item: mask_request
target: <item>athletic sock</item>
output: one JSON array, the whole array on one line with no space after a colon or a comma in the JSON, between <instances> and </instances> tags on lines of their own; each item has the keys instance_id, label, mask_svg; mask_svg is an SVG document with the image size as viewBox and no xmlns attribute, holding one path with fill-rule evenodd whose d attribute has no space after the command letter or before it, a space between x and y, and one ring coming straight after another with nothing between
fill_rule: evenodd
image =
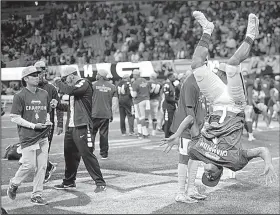
<instances>
[{"instance_id":1,"label":"athletic sock","mask_svg":"<svg viewBox=\"0 0 280 215\"><path fill-rule=\"evenodd\" d=\"M137 129L139 134L142 134L142 125L141 124L137 124Z\"/></svg>"},{"instance_id":2,"label":"athletic sock","mask_svg":"<svg viewBox=\"0 0 280 215\"><path fill-rule=\"evenodd\" d=\"M180 193L185 193L185 187L187 175L188 167L186 164L183 164L179 163L178 166L178 188Z\"/></svg>"},{"instance_id":3,"label":"athletic sock","mask_svg":"<svg viewBox=\"0 0 280 215\"><path fill-rule=\"evenodd\" d=\"M208 49L209 48L210 40L211 36L209 35L211 34L205 33L204 32L198 44L198 46L206 47Z\"/></svg>"},{"instance_id":4,"label":"athletic sock","mask_svg":"<svg viewBox=\"0 0 280 215\"><path fill-rule=\"evenodd\" d=\"M199 163L199 161L195 161L190 159L188 163L188 176L187 191L193 190L195 187L195 181L198 169Z\"/></svg>"},{"instance_id":5,"label":"athletic sock","mask_svg":"<svg viewBox=\"0 0 280 215\"><path fill-rule=\"evenodd\" d=\"M248 43L251 47L252 46L254 41L251 37L247 36L246 36L244 40L244 42Z\"/></svg>"}]
</instances>

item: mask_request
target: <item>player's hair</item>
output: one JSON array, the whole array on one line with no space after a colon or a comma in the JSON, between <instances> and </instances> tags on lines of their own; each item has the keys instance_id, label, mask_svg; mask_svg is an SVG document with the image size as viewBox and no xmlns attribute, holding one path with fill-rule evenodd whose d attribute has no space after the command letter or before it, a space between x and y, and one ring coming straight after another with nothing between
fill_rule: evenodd
<instances>
[{"instance_id":1,"label":"player's hair","mask_svg":"<svg viewBox=\"0 0 280 215\"><path fill-rule=\"evenodd\" d=\"M26 87L27 85L25 80L24 79L23 77L21 80L21 82L23 87Z\"/></svg>"}]
</instances>

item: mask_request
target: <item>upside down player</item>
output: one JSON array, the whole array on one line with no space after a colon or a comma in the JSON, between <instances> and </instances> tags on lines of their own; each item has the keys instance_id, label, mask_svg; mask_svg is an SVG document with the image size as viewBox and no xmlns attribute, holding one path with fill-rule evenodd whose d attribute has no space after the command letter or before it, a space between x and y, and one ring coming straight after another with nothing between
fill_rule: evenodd
<instances>
[{"instance_id":1,"label":"upside down player","mask_svg":"<svg viewBox=\"0 0 280 215\"><path fill-rule=\"evenodd\" d=\"M223 83L221 79L207 68L204 63L208 52L208 48L210 41L210 36L215 26L206 19L203 13L196 11L193 14L195 18L201 25L203 29L203 35L196 48L194 54L192 61L192 66L193 72L199 87L202 92L208 100L213 106L213 111L208 117L200 134L197 126L192 126L193 122L192 116L187 116L180 125L176 133L170 137L164 139L161 145L168 144L164 151L168 152L174 144L172 141L180 135L183 130L187 127L191 128L192 138L192 142L189 146L189 154L191 159L204 161L204 173L202 177L203 184L213 187L217 185L223 172L223 167L226 167L234 171L238 171L245 167L252 158L261 157L265 162L264 172L260 175L266 175L266 185L268 181L273 182L277 177L272 162L271 154L266 147L261 147L244 150L240 143L241 136L244 124L244 109L246 105L246 100L243 85L242 76L240 72L240 63L247 58L254 40L258 33L258 19L254 14L250 14L248 18L248 25L245 39L239 48L229 60L225 66L225 71L227 78L227 85Z\"/></svg>"}]
</instances>

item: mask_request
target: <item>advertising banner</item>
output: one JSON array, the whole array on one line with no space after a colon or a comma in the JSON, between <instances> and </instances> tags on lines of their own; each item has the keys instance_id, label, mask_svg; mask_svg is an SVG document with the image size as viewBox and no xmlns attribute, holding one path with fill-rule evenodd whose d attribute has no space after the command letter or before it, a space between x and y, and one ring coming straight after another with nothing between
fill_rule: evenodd
<instances>
[{"instance_id":1,"label":"advertising banner","mask_svg":"<svg viewBox=\"0 0 280 215\"><path fill-rule=\"evenodd\" d=\"M184 73L188 70L191 70L191 59L184 59L182 60L171 60L149 61L144 61L135 63L129 62L108 63L90 64L82 65L78 66L77 64L70 65L77 68L77 70L81 77L85 78L89 78L90 80L94 80L96 76L98 70L104 69L109 72L108 78L112 78L114 80L119 80L123 75L127 74L131 75L134 69L139 69L142 77L150 77L150 74L157 73L159 79L165 79L169 72ZM269 56L253 57L242 62L241 67L247 69L249 73L255 73L263 75L267 74L271 75L280 73L280 59L278 54L274 56ZM1 81L10 81L21 80L21 72L26 67L17 67L13 68L1 68ZM48 66L49 73L47 78L51 80L55 76L59 76L62 70L69 65L61 65L59 66ZM215 72L219 66L219 64L226 61L228 59L212 59L208 61L208 66L211 71Z\"/></svg>"}]
</instances>

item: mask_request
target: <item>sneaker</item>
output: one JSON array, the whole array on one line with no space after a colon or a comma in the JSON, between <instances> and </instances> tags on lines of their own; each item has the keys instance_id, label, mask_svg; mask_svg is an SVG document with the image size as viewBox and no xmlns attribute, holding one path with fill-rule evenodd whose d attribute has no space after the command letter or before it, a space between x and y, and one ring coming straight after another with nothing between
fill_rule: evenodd
<instances>
[{"instance_id":1,"label":"sneaker","mask_svg":"<svg viewBox=\"0 0 280 215\"><path fill-rule=\"evenodd\" d=\"M130 136L134 136L135 135L134 132L130 132L129 135Z\"/></svg>"},{"instance_id":2,"label":"sneaker","mask_svg":"<svg viewBox=\"0 0 280 215\"><path fill-rule=\"evenodd\" d=\"M251 13L250 13L248 17L248 23L246 32L246 36L248 36L252 39L254 40L258 35L259 33L258 26L259 28L259 20L257 16L255 14Z\"/></svg>"},{"instance_id":3,"label":"sneaker","mask_svg":"<svg viewBox=\"0 0 280 215\"><path fill-rule=\"evenodd\" d=\"M101 186L99 185L95 187L97 188L93 191L96 193L98 193L106 190L106 186Z\"/></svg>"},{"instance_id":4,"label":"sneaker","mask_svg":"<svg viewBox=\"0 0 280 215\"><path fill-rule=\"evenodd\" d=\"M159 128L157 128L157 131L162 132L164 132L163 129Z\"/></svg>"},{"instance_id":5,"label":"sneaker","mask_svg":"<svg viewBox=\"0 0 280 215\"><path fill-rule=\"evenodd\" d=\"M251 136L248 138L248 142L249 140L250 142L256 140L255 137Z\"/></svg>"},{"instance_id":6,"label":"sneaker","mask_svg":"<svg viewBox=\"0 0 280 215\"><path fill-rule=\"evenodd\" d=\"M139 139L143 139L143 138L142 134L139 134L138 132L137 137Z\"/></svg>"},{"instance_id":7,"label":"sneaker","mask_svg":"<svg viewBox=\"0 0 280 215\"><path fill-rule=\"evenodd\" d=\"M56 166L53 164L52 163L52 167L50 171L46 171L44 183L47 183L49 180L51 176L56 169Z\"/></svg>"},{"instance_id":8,"label":"sneaker","mask_svg":"<svg viewBox=\"0 0 280 215\"><path fill-rule=\"evenodd\" d=\"M188 192L187 196L189 196L191 198L198 200L203 200L207 198L207 196L199 193L197 190L193 190L195 191Z\"/></svg>"},{"instance_id":9,"label":"sneaker","mask_svg":"<svg viewBox=\"0 0 280 215\"><path fill-rule=\"evenodd\" d=\"M10 199L14 200L16 197L16 192L18 188L18 186L11 184L7 190L7 195L8 195Z\"/></svg>"},{"instance_id":10,"label":"sneaker","mask_svg":"<svg viewBox=\"0 0 280 215\"><path fill-rule=\"evenodd\" d=\"M103 160L107 160L108 158L108 156L101 156L102 161Z\"/></svg>"},{"instance_id":11,"label":"sneaker","mask_svg":"<svg viewBox=\"0 0 280 215\"><path fill-rule=\"evenodd\" d=\"M122 134L122 136L126 136L126 134Z\"/></svg>"},{"instance_id":12,"label":"sneaker","mask_svg":"<svg viewBox=\"0 0 280 215\"><path fill-rule=\"evenodd\" d=\"M198 11L194 11L193 14L194 18L198 21L201 26L203 30L203 32L208 33L211 35L213 31L214 27L214 26L213 22L208 21L204 14L202 12Z\"/></svg>"},{"instance_id":13,"label":"sneaker","mask_svg":"<svg viewBox=\"0 0 280 215\"><path fill-rule=\"evenodd\" d=\"M49 203L40 196L34 196L36 197L32 197L31 200L32 203L38 205L46 205Z\"/></svg>"},{"instance_id":14,"label":"sneaker","mask_svg":"<svg viewBox=\"0 0 280 215\"><path fill-rule=\"evenodd\" d=\"M71 184L67 185L63 183L58 185L55 185L54 188L59 190L66 189L75 189L76 187L75 181L73 184Z\"/></svg>"},{"instance_id":15,"label":"sneaker","mask_svg":"<svg viewBox=\"0 0 280 215\"><path fill-rule=\"evenodd\" d=\"M149 135L143 135L141 139L148 139L149 137Z\"/></svg>"},{"instance_id":16,"label":"sneaker","mask_svg":"<svg viewBox=\"0 0 280 215\"><path fill-rule=\"evenodd\" d=\"M190 197L183 193L179 193L175 198L176 203L177 202L188 203L197 203L198 201Z\"/></svg>"}]
</instances>

